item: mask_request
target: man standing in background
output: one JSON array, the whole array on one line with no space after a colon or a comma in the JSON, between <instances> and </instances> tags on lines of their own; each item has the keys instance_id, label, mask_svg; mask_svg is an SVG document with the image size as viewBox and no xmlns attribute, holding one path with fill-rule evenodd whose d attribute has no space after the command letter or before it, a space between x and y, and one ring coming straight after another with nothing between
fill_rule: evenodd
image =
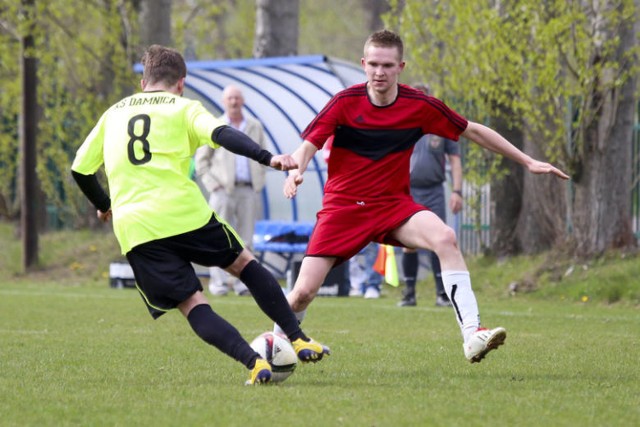
<instances>
[{"instance_id":1,"label":"man standing in background","mask_svg":"<svg viewBox=\"0 0 640 427\"><path fill-rule=\"evenodd\" d=\"M215 211L237 231L248 249L252 250L253 235L260 205L259 194L265 186L266 172L264 167L243 157L224 149L213 150L205 146L196 151L196 174L209 196L209 205ZM263 126L259 121L243 114L244 98L240 88L229 84L222 92L222 100L224 112L220 119L232 127L244 133L259 144L264 150L266 143ZM213 266L210 271L209 291L214 295L222 296L228 294L228 281L231 277L220 269ZM249 295L249 291L241 281L234 279L232 286L237 295Z\"/></svg>"},{"instance_id":2,"label":"man standing in background","mask_svg":"<svg viewBox=\"0 0 640 427\"><path fill-rule=\"evenodd\" d=\"M410 189L413 199L418 203L428 208L446 223L446 202L444 184L446 180L446 160L450 163L452 178L452 189L449 204L451 211L456 215L462 208L462 171L459 144L454 141L434 135L424 135L416 144L410 160ZM405 287L402 300L397 305L402 306L416 306L416 284L419 266L418 252L414 249L404 248L402 259ZM436 299L435 306L452 306L445 291L441 271L440 262L435 252L428 251L432 271L435 282ZM429 87L425 84L418 84L413 86L429 96Z\"/></svg>"}]
</instances>

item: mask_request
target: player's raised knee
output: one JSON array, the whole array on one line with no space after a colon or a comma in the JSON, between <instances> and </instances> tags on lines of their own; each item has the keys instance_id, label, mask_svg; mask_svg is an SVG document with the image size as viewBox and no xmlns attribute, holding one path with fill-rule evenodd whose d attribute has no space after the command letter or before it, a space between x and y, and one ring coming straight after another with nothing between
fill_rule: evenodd
<instances>
[{"instance_id":1,"label":"player's raised knee","mask_svg":"<svg viewBox=\"0 0 640 427\"><path fill-rule=\"evenodd\" d=\"M440 257L440 254L444 252L449 251L453 248L457 248L457 238L454 230L448 226L444 226L441 230L437 235L432 235L430 239L432 246L432 250L436 252Z\"/></svg>"}]
</instances>

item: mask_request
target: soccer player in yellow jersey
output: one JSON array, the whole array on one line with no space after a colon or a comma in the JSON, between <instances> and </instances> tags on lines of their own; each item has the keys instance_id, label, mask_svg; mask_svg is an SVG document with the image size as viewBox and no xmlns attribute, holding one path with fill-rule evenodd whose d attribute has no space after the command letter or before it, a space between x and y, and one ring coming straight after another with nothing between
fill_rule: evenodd
<instances>
[{"instance_id":1,"label":"soccer player in yellow jersey","mask_svg":"<svg viewBox=\"0 0 640 427\"><path fill-rule=\"evenodd\" d=\"M102 116L77 152L72 168L72 174L82 191L97 209L98 218L105 222L112 219L115 235L134 272L137 288L154 320L171 309L178 308L200 338L246 366L251 372L248 384L266 383L271 379L271 367L250 346L233 326L214 312L202 292L202 287L191 263L221 267L244 282L261 309L284 329L301 362L316 362L329 352L328 348L309 338L303 333L276 280L251 254L233 229L211 210L196 184L188 176L190 161L198 147L207 144L213 148L222 147L278 170L289 170L298 166L290 155L273 155L246 136L213 116L199 102L182 97L187 69L182 55L173 49L153 44L143 55L142 92L126 97L109 108ZM104 164L109 187L109 195L100 185L94 173Z\"/></svg>"}]
</instances>

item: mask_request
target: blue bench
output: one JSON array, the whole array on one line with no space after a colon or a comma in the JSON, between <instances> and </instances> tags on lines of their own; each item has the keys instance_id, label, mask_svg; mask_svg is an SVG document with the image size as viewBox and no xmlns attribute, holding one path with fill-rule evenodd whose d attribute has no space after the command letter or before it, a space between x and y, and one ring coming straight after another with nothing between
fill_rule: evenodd
<instances>
[{"instance_id":1,"label":"blue bench","mask_svg":"<svg viewBox=\"0 0 640 427\"><path fill-rule=\"evenodd\" d=\"M296 222L277 220L261 220L256 222L253 239L253 249L259 261L272 269L275 273L281 277L286 276L286 271L291 270L292 264L296 255L301 255L305 253L308 241L313 229L315 223L302 221ZM265 259L266 253L273 253L285 261L285 267L282 269Z\"/></svg>"}]
</instances>

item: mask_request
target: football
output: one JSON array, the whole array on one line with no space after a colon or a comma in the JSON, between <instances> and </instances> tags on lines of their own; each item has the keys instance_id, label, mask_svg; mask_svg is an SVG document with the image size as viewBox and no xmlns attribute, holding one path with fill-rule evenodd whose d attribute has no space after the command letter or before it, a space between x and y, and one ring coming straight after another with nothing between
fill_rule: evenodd
<instances>
[{"instance_id":1,"label":"football","mask_svg":"<svg viewBox=\"0 0 640 427\"><path fill-rule=\"evenodd\" d=\"M287 379L294 371L297 365L297 356L289 340L282 335L271 332L265 332L254 339L250 344L252 348L271 364L272 368L272 382L281 382Z\"/></svg>"}]
</instances>

